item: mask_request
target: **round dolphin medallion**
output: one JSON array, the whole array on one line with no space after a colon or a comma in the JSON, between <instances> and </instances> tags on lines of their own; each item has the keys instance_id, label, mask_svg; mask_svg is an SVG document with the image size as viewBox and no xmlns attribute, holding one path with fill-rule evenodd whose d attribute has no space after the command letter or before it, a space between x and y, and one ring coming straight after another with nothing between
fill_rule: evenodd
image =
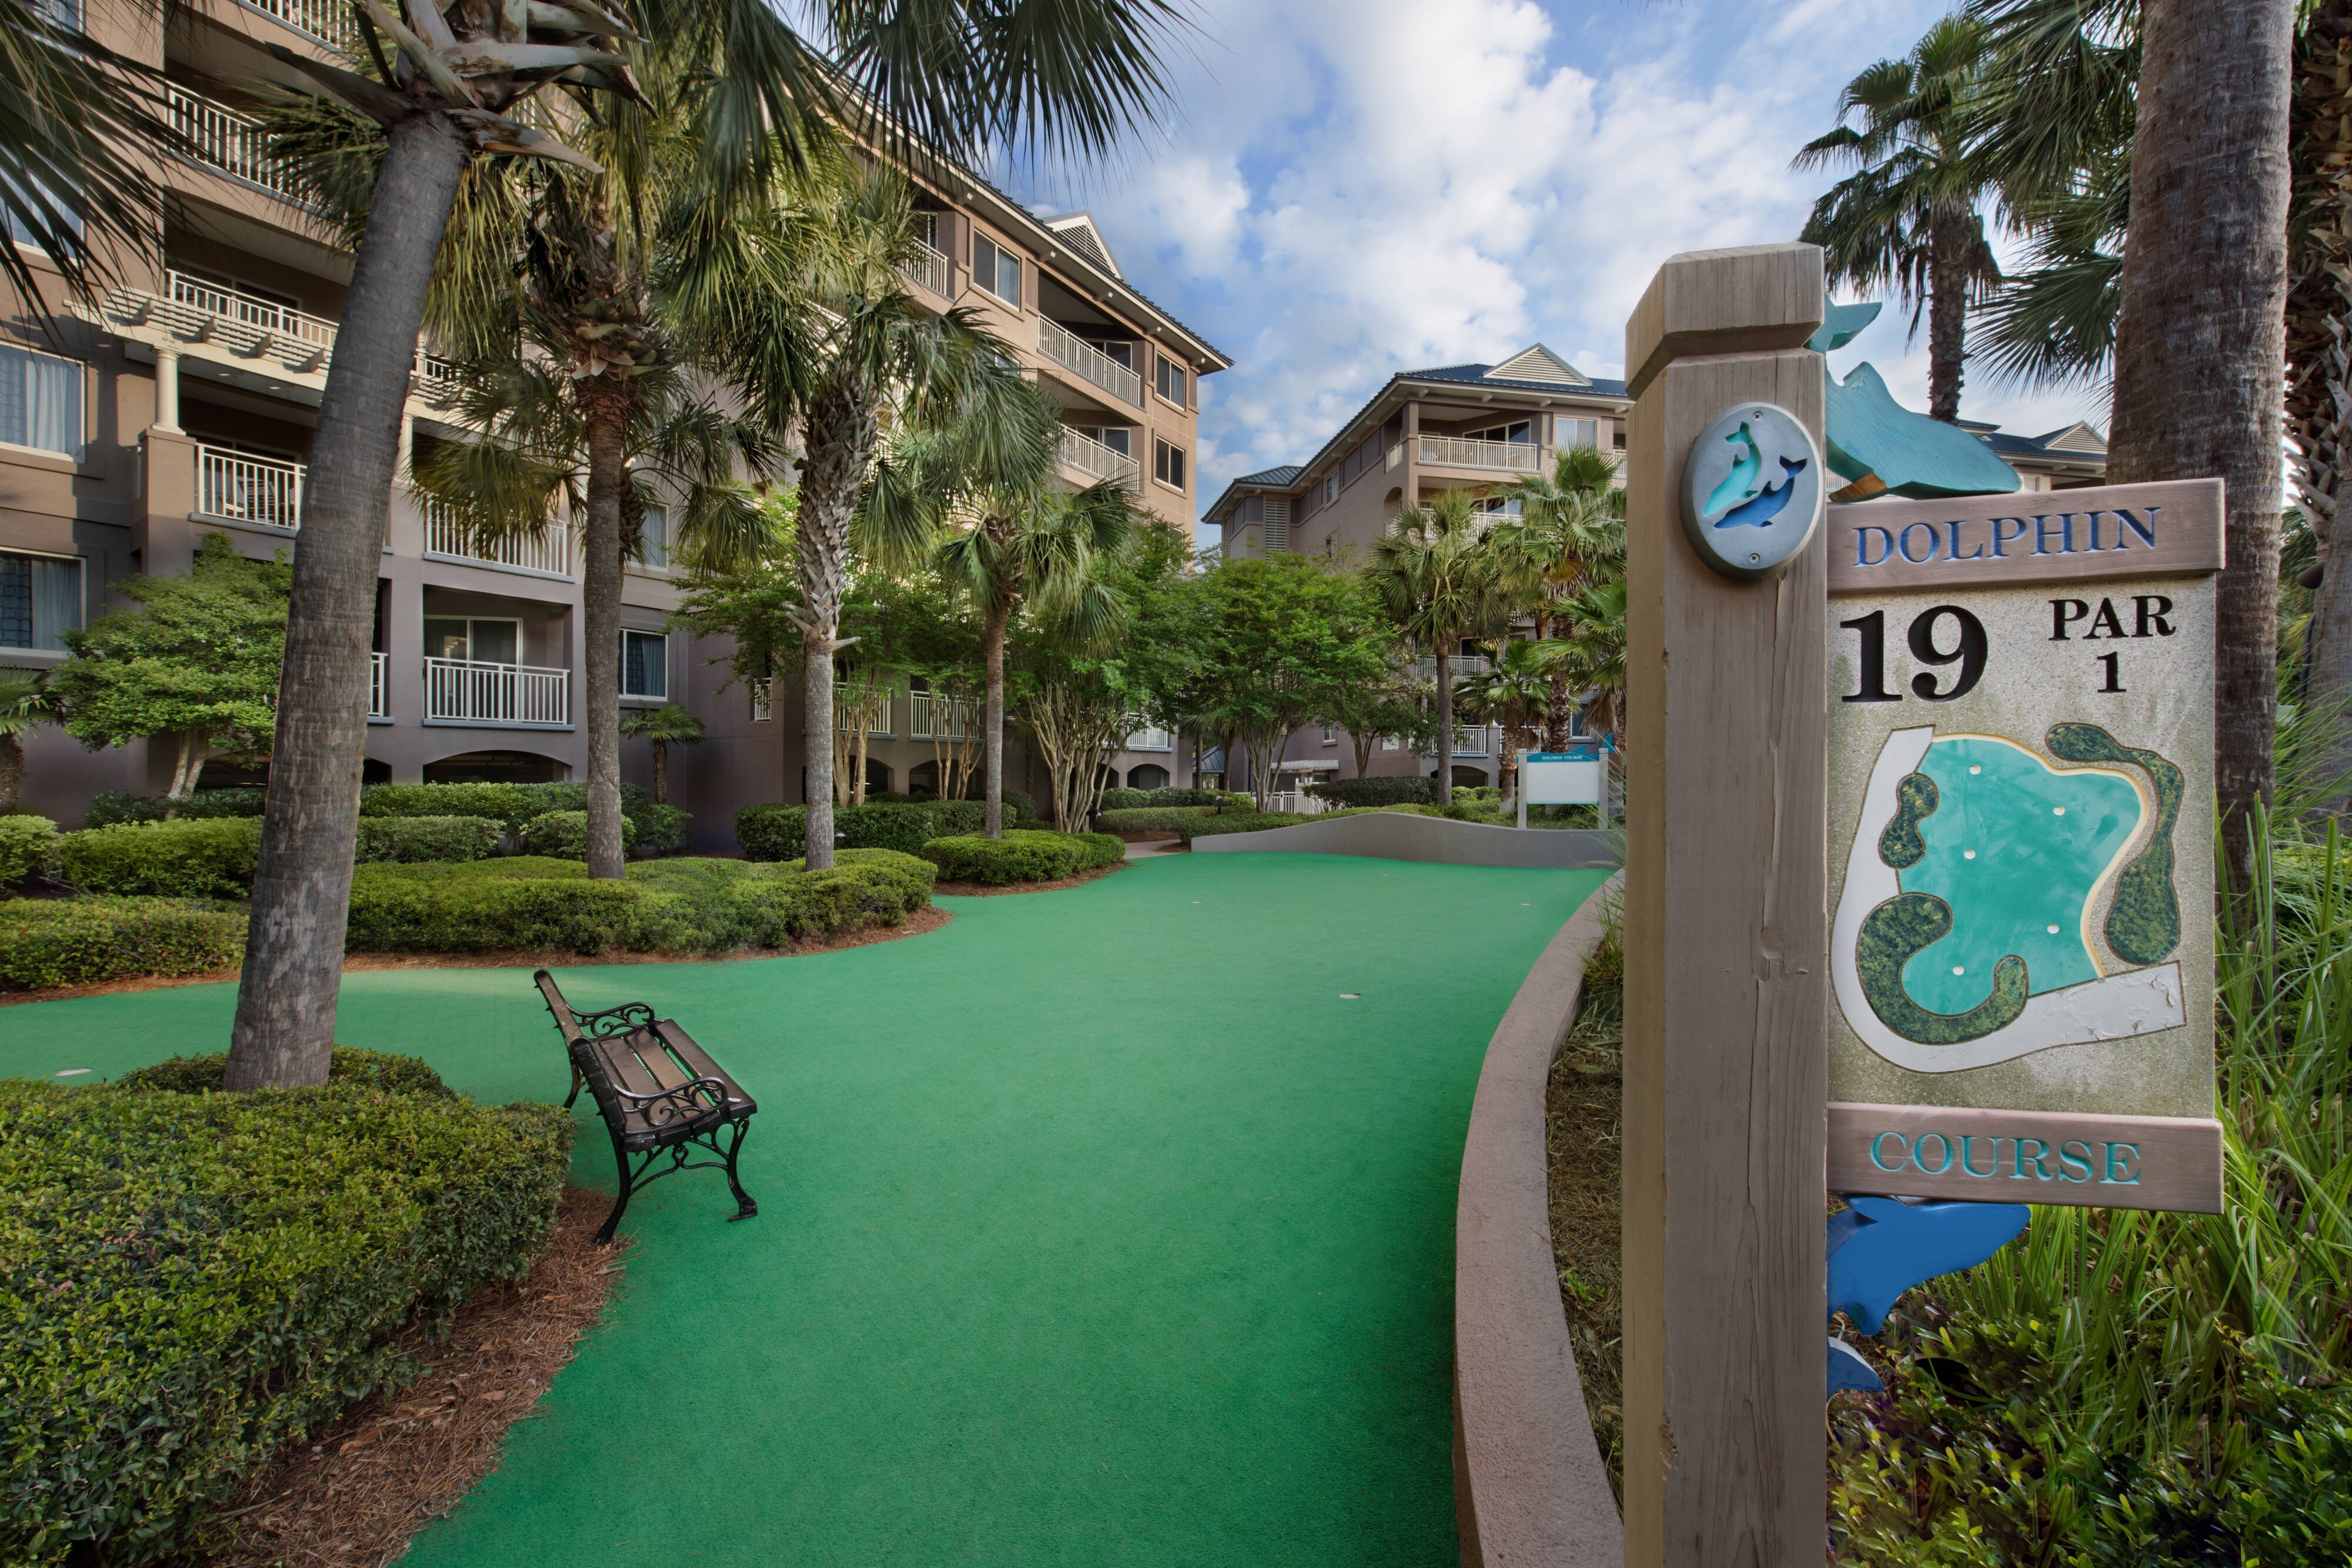
<instances>
[{"instance_id":1,"label":"round dolphin medallion","mask_svg":"<svg viewBox=\"0 0 2352 1568\"><path fill-rule=\"evenodd\" d=\"M1685 532L1694 549L1713 570L1730 578L1757 579L1769 576L1786 565L1812 536L1822 511L1822 462L1808 429L1782 407L1759 402L1734 404L1708 424L1693 444L1685 465L1681 510Z\"/></svg>"}]
</instances>

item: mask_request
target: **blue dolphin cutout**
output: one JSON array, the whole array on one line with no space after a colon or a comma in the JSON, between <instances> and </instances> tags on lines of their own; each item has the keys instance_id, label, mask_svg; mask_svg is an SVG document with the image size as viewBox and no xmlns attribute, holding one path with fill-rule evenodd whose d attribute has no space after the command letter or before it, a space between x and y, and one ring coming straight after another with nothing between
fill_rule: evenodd
<instances>
[{"instance_id":1,"label":"blue dolphin cutout","mask_svg":"<svg viewBox=\"0 0 2352 1568\"><path fill-rule=\"evenodd\" d=\"M1833 1336L1828 1339L1827 1394L1832 1396L1838 1391L1884 1392L1884 1384L1866 1360L1840 1339Z\"/></svg>"},{"instance_id":2,"label":"blue dolphin cutout","mask_svg":"<svg viewBox=\"0 0 2352 1568\"><path fill-rule=\"evenodd\" d=\"M1849 1209L1828 1218L1828 1301L1830 1312L1844 1312L1864 1333L1878 1333L1887 1312L1905 1291L1928 1279L1979 1265L2028 1227L2032 1213L2027 1206L1942 1200L1911 1204L1887 1197L1851 1197Z\"/></svg>"},{"instance_id":3,"label":"blue dolphin cutout","mask_svg":"<svg viewBox=\"0 0 2352 1568\"><path fill-rule=\"evenodd\" d=\"M1713 526L1718 529L1744 526L1767 527L1787 506L1794 491L1794 477L1806 465L1806 460L1792 460L1784 456L1778 459L1786 472L1782 484L1777 488L1767 487L1761 494L1734 508Z\"/></svg>"}]
</instances>

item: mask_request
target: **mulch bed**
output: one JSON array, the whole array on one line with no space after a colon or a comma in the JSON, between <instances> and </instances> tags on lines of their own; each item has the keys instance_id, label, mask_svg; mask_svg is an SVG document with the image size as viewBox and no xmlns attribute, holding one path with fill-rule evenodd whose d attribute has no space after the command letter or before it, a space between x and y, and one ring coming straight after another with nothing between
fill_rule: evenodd
<instances>
[{"instance_id":1,"label":"mulch bed","mask_svg":"<svg viewBox=\"0 0 2352 1568\"><path fill-rule=\"evenodd\" d=\"M898 925L872 927L827 938L799 941L783 947L747 949L718 955L685 955L618 951L586 956L568 950L513 950L457 954L401 953L347 954L342 969L345 974L377 970L478 967L556 967L640 964L719 963L831 952L925 934L950 923L951 914L929 905L910 913ZM0 1007L31 1002L236 981L241 977L237 968L224 968L190 975L134 977L79 986L0 992ZM1025 889L993 889L985 891L1029 891Z\"/></svg>"},{"instance_id":2,"label":"mulch bed","mask_svg":"<svg viewBox=\"0 0 2352 1568\"><path fill-rule=\"evenodd\" d=\"M1577 1371L1611 1482L1622 1507L1622 1447L1621 1168L1622 1165L1621 1075L1622 1043L1622 993L1612 989L1588 992L1577 1021L1559 1051L1548 1083L1546 1113L1549 1217L1552 1240Z\"/></svg>"},{"instance_id":3,"label":"mulch bed","mask_svg":"<svg viewBox=\"0 0 2352 1568\"><path fill-rule=\"evenodd\" d=\"M936 883L933 894L962 897L978 897L1031 894L1068 889L1114 874L1126 869L1126 862L1119 864L1097 868L1073 877L1039 882L1002 885L946 882Z\"/></svg>"},{"instance_id":4,"label":"mulch bed","mask_svg":"<svg viewBox=\"0 0 2352 1568\"><path fill-rule=\"evenodd\" d=\"M592 1239L612 1202L607 1194L567 1187L551 1250L522 1281L491 1287L460 1310L446 1338L416 1345L425 1372L404 1389L374 1395L309 1444L290 1448L210 1522L218 1531L211 1555L192 1560L208 1568L379 1568L404 1554L412 1537L452 1510L499 1461L509 1427L529 1415L584 1335L596 1328L621 1269L626 1236L614 1248L598 1248Z\"/></svg>"}]
</instances>

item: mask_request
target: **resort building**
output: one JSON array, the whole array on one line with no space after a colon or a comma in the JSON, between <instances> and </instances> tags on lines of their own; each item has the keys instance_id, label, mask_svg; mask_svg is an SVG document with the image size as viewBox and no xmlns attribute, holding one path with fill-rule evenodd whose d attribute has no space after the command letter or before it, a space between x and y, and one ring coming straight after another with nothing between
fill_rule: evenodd
<instances>
[{"instance_id":1,"label":"resort building","mask_svg":"<svg viewBox=\"0 0 2352 1568\"><path fill-rule=\"evenodd\" d=\"M49 283L45 300L13 299L0 329L0 664L40 668L67 657L58 634L120 601L113 590L132 574L184 572L204 536L219 532L258 559L295 547L307 458L352 259L278 173L247 106L256 91L302 85L272 47L324 56L348 12L326 0L171 0L160 22L133 9L91 14L102 42L163 72L170 117L194 151L164 163L162 261L126 277L104 299L73 303L35 252L22 251ZM727 848L739 806L803 798L798 692L773 702L726 682L728 645L667 630L677 600L653 515L647 559L625 572L621 647L583 649L576 535L559 526L541 541L484 546L395 487L379 580L366 777L373 780L552 779L585 775L580 670L591 656L619 661L625 705L680 704L706 722L709 743L672 752L671 800L693 811L699 847ZM1089 215L1041 219L970 172L940 160L917 183L932 245L906 276L929 308L973 307L1063 407L1062 473L1074 486L1117 478L1153 514L1188 530L1197 512L1193 474L1199 379L1232 362L1130 285ZM25 805L73 825L98 791L161 792L176 750L171 737L94 755L47 726L28 736ZM940 734L975 723L918 693L874 717L868 776L875 789L920 787ZM427 348L417 359L403 426L404 460L420 444L467 438L454 416L454 370ZM1181 782L1173 737L1140 731L1113 764L1122 781ZM1008 747L1007 783L1044 799L1043 779L1018 744ZM647 747L624 741L625 779L650 784Z\"/></svg>"}]
</instances>

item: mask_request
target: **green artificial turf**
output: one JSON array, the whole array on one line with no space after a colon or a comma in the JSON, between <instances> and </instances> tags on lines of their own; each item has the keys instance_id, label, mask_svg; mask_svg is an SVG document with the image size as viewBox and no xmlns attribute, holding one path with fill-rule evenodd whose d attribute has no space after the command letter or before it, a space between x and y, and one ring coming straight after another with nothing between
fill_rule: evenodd
<instances>
[{"instance_id":1,"label":"green artificial turf","mask_svg":"<svg viewBox=\"0 0 2352 1568\"><path fill-rule=\"evenodd\" d=\"M1037 895L940 900L957 919L935 934L820 956L727 963L569 968L560 978L583 1008L640 998L684 1022L761 1102L743 1166L761 1215L739 1225L717 1172L672 1176L636 1199L625 1225L638 1238L604 1332L586 1342L480 1490L416 1542L404 1568L642 1563L907 1565L1444 1564L1454 1563L1449 1400L1453 1219L1463 1134L1486 1040L1530 963L1601 873L1476 869L1340 857L1268 854L1153 858L1084 887ZM345 980L339 1039L421 1055L477 1098L562 1097L568 1079L556 1035L522 971L464 969L361 973ZM226 1040L232 988L204 986L0 1009L0 1073L108 1073ZM609 1187L610 1148L583 1105L577 1175Z\"/></svg>"}]
</instances>

